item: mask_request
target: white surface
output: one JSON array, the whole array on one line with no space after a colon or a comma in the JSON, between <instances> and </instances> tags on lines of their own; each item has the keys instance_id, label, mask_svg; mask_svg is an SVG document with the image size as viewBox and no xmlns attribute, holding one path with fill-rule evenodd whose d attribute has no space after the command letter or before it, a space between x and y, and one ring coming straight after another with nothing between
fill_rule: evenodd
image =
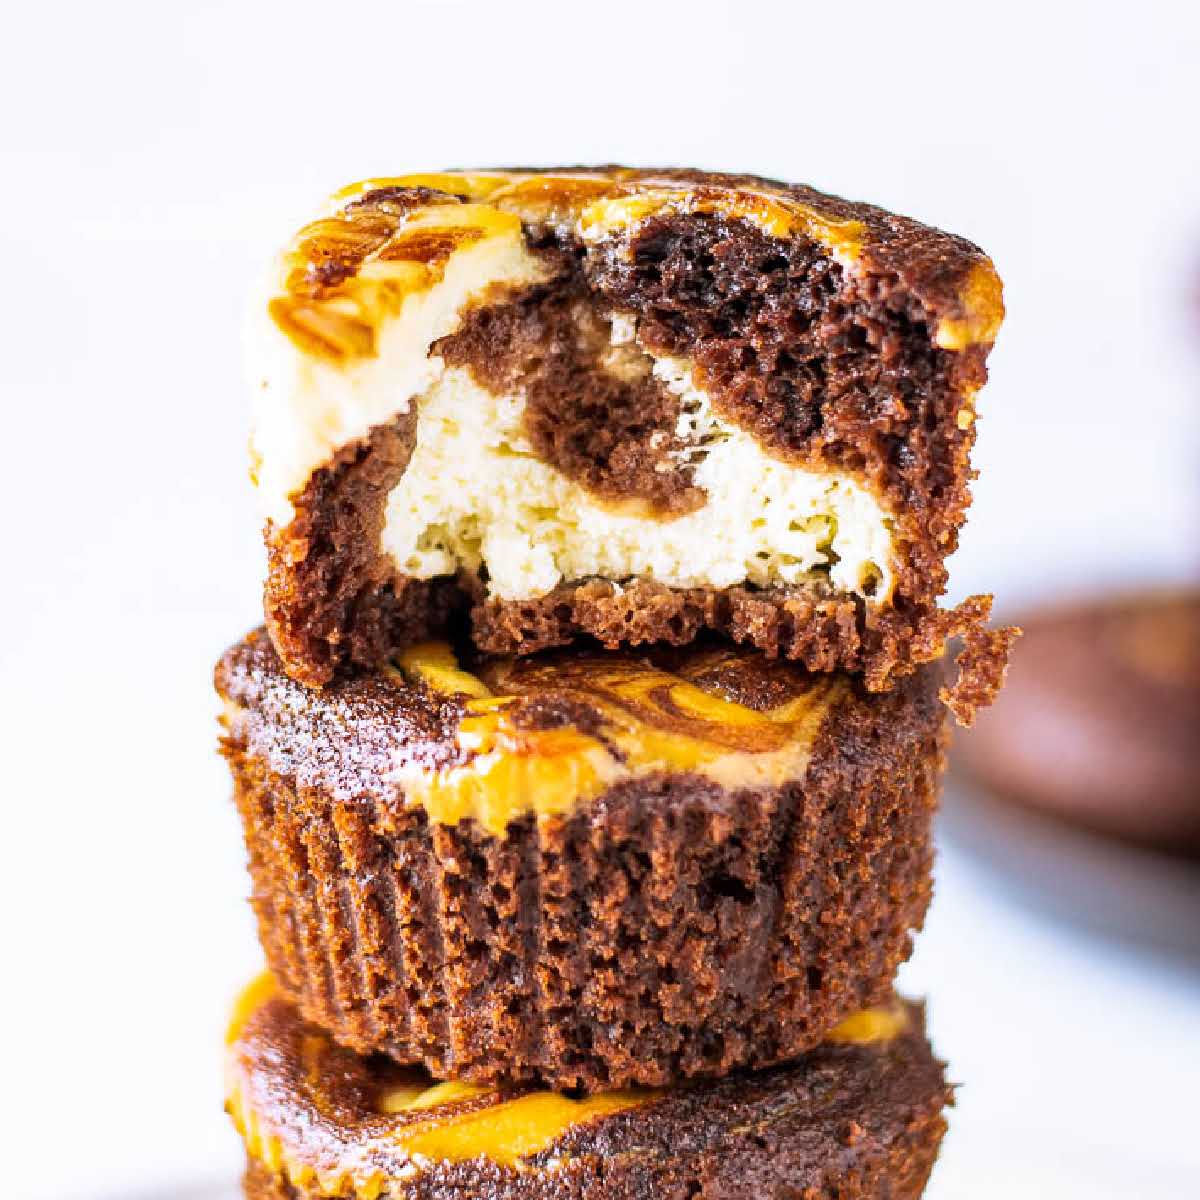
<instances>
[{"instance_id":1,"label":"white surface","mask_svg":"<svg viewBox=\"0 0 1200 1200\"><path fill-rule=\"evenodd\" d=\"M447 162L694 161L804 178L942 223L984 244L1007 279L1010 314L983 400L977 505L958 565L956 592L984 584L1010 601L1093 578L1175 575L1195 564L1198 356L1183 341L1200 260L1198 21L1193 5L881 6L876 25L861 6L710 6L686 28L663 6L373 5L151 5L24 5L5 20L0 208L4 536L0 660L6 827L0 891L7 956L0 1015L7 1040L4 1099L6 1194L36 1200L167 1195L231 1177L238 1152L220 1111L218 1049L225 1002L256 965L236 824L214 743L209 671L218 651L255 621L260 563L245 464L247 405L238 362L242 293L269 249L326 190L356 176ZM938 1046L965 1084L935 1189L950 1198L1195 1196L1200 1159L1194 1120L1200 1064L1200 980L1195 969L1084 939L1013 906L965 862L946 857L931 926L907 975L910 987L931 992ZM47 1112L69 1114L70 1152Z\"/></svg>"},{"instance_id":2,"label":"white surface","mask_svg":"<svg viewBox=\"0 0 1200 1200\"><path fill-rule=\"evenodd\" d=\"M1078 934L1023 908L973 863L944 850L938 865L937 897L916 955L902 973L901 985L911 993L928 995L930 1026L936 1050L950 1064L949 1076L961 1084L947 1139L929 1194L931 1200L1047 1200L1155 1197L1159 1200L1191 1200L1196 1196L1200 1157L1195 1136L1195 1086L1200 1074L1200 965L1181 963Z\"/></svg>"}]
</instances>

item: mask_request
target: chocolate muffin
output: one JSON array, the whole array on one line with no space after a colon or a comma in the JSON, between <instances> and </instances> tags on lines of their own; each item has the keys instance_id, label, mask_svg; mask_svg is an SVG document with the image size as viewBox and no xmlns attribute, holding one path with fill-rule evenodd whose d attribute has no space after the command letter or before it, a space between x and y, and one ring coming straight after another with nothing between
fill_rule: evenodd
<instances>
[{"instance_id":1,"label":"chocolate muffin","mask_svg":"<svg viewBox=\"0 0 1200 1200\"><path fill-rule=\"evenodd\" d=\"M616 1200L687 1197L697 1200L823 1200L910 1199L921 1195L946 1126L942 1112L953 1096L924 1036L921 1008L894 1001L886 1008L858 1014L823 1045L792 1064L758 1074L738 1073L714 1084L688 1085L673 1091L611 1092L584 1098L518 1088L495 1090L442 1082L378 1056L365 1058L339 1046L270 992L270 983L253 988L230 1033L227 1062L228 1108L247 1145L246 1196L251 1200L373 1200L382 1195L428 1200L462 1197Z\"/></svg>"},{"instance_id":2,"label":"chocolate muffin","mask_svg":"<svg viewBox=\"0 0 1200 1200\"><path fill-rule=\"evenodd\" d=\"M288 672L306 684L327 683L341 666L375 667L394 649L441 633L463 618L481 651L522 655L591 635L607 646L687 642L709 629L820 671L861 671L873 691L939 655L954 633L981 640L989 599L976 596L950 612L937 608L968 501L976 397L1003 313L1000 283L989 260L972 243L866 205L754 176L611 168L443 173L370 180L336 194L324 215L294 236L256 309L254 475L262 502L269 558L265 621ZM972 688L988 692L998 679L995 654L974 660L991 672Z\"/></svg>"},{"instance_id":3,"label":"chocolate muffin","mask_svg":"<svg viewBox=\"0 0 1200 1200\"><path fill-rule=\"evenodd\" d=\"M357 1051L382 1051L443 1078L482 1082L539 1080L561 1090L653 1085L783 1061L813 1047L847 1014L885 998L930 899L931 820L943 758L944 718L932 665L885 694L868 694L854 677L815 674L747 649L697 644L646 653L576 649L461 666L445 643L413 647L380 671L312 690L291 680L261 630L226 653L215 674L226 708L224 745L244 826L261 940L284 994L311 1020Z\"/></svg>"},{"instance_id":4,"label":"chocolate muffin","mask_svg":"<svg viewBox=\"0 0 1200 1200\"><path fill-rule=\"evenodd\" d=\"M1027 637L1008 688L990 717L960 743L956 758L963 771L990 794L1125 840L1200 859L1200 589L1182 587L1109 596L1040 610L1023 621Z\"/></svg>"}]
</instances>

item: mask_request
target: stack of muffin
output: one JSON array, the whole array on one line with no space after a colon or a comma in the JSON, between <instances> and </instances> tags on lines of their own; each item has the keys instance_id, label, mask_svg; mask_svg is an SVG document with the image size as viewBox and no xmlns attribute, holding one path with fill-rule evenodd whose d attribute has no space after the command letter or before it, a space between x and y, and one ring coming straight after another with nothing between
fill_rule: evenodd
<instances>
[{"instance_id":1,"label":"stack of muffin","mask_svg":"<svg viewBox=\"0 0 1200 1200\"><path fill-rule=\"evenodd\" d=\"M266 625L227 652L217 668L226 753L244 826L258 927L270 970L239 1001L228 1038L228 1107L247 1145L247 1197L918 1197L940 1145L950 1090L924 1036L922 1009L891 991L931 895L931 823L944 759L946 706L965 722L998 687L1012 633L986 630L988 597L937 607L967 503L975 398L1002 314L999 283L988 259L969 243L875 208L758 178L679 170L461 171L369 181L341 191L281 256L259 309L254 471L267 526ZM952 637L964 642L954 679L939 661Z\"/></svg>"}]
</instances>

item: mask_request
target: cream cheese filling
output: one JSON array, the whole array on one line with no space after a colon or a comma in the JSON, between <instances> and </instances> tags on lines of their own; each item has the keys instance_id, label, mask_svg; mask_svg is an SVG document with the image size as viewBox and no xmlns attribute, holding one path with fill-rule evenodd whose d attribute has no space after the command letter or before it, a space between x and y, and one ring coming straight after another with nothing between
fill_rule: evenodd
<instances>
[{"instance_id":1,"label":"cream cheese filling","mask_svg":"<svg viewBox=\"0 0 1200 1200\"><path fill-rule=\"evenodd\" d=\"M327 464L340 450L367 436L372 429L408 412L413 401L434 386L441 373L440 361L427 355L431 344L457 330L464 310L491 285L529 286L545 277L545 265L529 252L517 221L450 255L440 281L428 288L412 290L404 298L395 316L379 324L378 354L343 364L301 352L268 318L266 304L256 305L251 333L256 389L252 451L256 462L255 477L262 517L284 527L294 515L292 502L318 468ZM425 223L434 229L448 222L446 212L436 210L405 225L409 233ZM374 271L383 282L392 263L378 262L364 266L360 279Z\"/></svg>"},{"instance_id":2,"label":"cream cheese filling","mask_svg":"<svg viewBox=\"0 0 1200 1200\"><path fill-rule=\"evenodd\" d=\"M849 475L800 469L767 455L752 436L717 416L707 395L695 386L686 362L660 358L652 370L681 400L676 432L687 446L676 454L692 465L694 483L706 492L709 501L695 511L665 519L607 503L537 457L523 430L524 399L518 394L498 396L479 386L466 369L449 368L433 357L431 383L419 402L415 448L403 478L388 498L382 548L402 574L423 579L452 574L461 568L486 574L489 594L507 602L540 598L560 584L596 577L617 580L649 577L673 588L794 585L826 577L835 589L881 603L890 595L893 579L892 524L874 497Z\"/></svg>"},{"instance_id":3,"label":"cream cheese filling","mask_svg":"<svg viewBox=\"0 0 1200 1200\"><path fill-rule=\"evenodd\" d=\"M458 329L464 312L494 285L526 287L545 278L546 265L527 249L518 219L500 214L489 223L467 209L445 206L414 215L404 226L405 235L470 223L482 236L450 254L434 283L411 287L412 263L373 259L361 267L350 295L328 302L361 316L366 303L376 332L375 353L342 361L303 352L267 318L256 343L258 386L253 445L262 515L282 528L294 517L293 501L316 471L378 427L417 407L416 445L404 476L388 498L381 549L404 575L425 579L466 570L485 573L489 595L508 601L534 600L563 584L594 577L618 580L648 577L671 587L792 586L823 579L840 593L855 593L878 605L891 597L894 570L891 520L871 493L849 475L801 469L766 454L752 435L720 418L684 360L647 356L655 375L680 399L675 464L688 466L708 502L691 512L664 519L635 504L614 506L537 457L523 429L524 396L491 394L462 368L450 368L429 348ZM637 341L634 322L617 317L611 338L618 355Z\"/></svg>"}]
</instances>

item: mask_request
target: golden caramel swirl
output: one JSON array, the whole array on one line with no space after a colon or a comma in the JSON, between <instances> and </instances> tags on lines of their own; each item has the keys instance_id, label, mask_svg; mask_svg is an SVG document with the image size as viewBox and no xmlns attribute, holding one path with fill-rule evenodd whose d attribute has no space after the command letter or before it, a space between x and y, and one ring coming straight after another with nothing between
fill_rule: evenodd
<instances>
[{"instance_id":1,"label":"golden caramel swirl","mask_svg":"<svg viewBox=\"0 0 1200 1200\"><path fill-rule=\"evenodd\" d=\"M376 355L378 330L385 321L399 316L406 300L441 283L451 257L487 239L520 239L521 225L517 217L486 205L468 204L412 188L410 204L394 197L392 190L381 191L371 203L354 203L303 228L284 258L283 290L269 301L268 312L276 324L302 351L340 362Z\"/></svg>"},{"instance_id":2,"label":"golden caramel swirl","mask_svg":"<svg viewBox=\"0 0 1200 1200\"><path fill-rule=\"evenodd\" d=\"M458 757L451 766L404 763L396 773L409 803L422 805L434 821L449 825L470 817L499 837L511 821L530 811L542 819L564 813L621 781L663 773L695 773L728 788L777 787L803 775L817 731L848 685L840 676L812 676L798 668L778 667L773 691L748 690L745 703L728 697L723 666L743 675L760 659L754 655L696 650L683 654L670 671L634 654L565 655L490 662L478 676L462 670L445 643L428 643L400 653L393 670L404 685L419 684L444 695L465 697L465 709L456 731Z\"/></svg>"},{"instance_id":3,"label":"golden caramel swirl","mask_svg":"<svg viewBox=\"0 0 1200 1200\"><path fill-rule=\"evenodd\" d=\"M941 349L959 352L975 344L990 344L994 342L1004 317L1002 284L990 262L982 262L973 266L959 295L965 314L958 319L944 318L937 327L936 342Z\"/></svg>"},{"instance_id":4,"label":"golden caramel swirl","mask_svg":"<svg viewBox=\"0 0 1200 1200\"><path fill-rule=\"evenodd\" d=\"M381 324L399 315L405 300L439 284L452 257L483 241L519 238L525 224L564 228L587 242L627 235L642 222L661 214L712 213L753 224L775 239L806 237L821 244L841 265L854 270L869 234L863 221L802 200L794 190L764 181L696 181L668 173L624 168L571 172L481 171L422 173L366 179L335 192L325 215L301 229L284 255L276 293L267 303L272 320L303 352L341 364L376 355ZM964 315L942 319L935 334L939 347L955 351L994 340L1003 313L999 281L990 262L983 260L970 273L960 295Z\"/></svg>"}]
</instances>

